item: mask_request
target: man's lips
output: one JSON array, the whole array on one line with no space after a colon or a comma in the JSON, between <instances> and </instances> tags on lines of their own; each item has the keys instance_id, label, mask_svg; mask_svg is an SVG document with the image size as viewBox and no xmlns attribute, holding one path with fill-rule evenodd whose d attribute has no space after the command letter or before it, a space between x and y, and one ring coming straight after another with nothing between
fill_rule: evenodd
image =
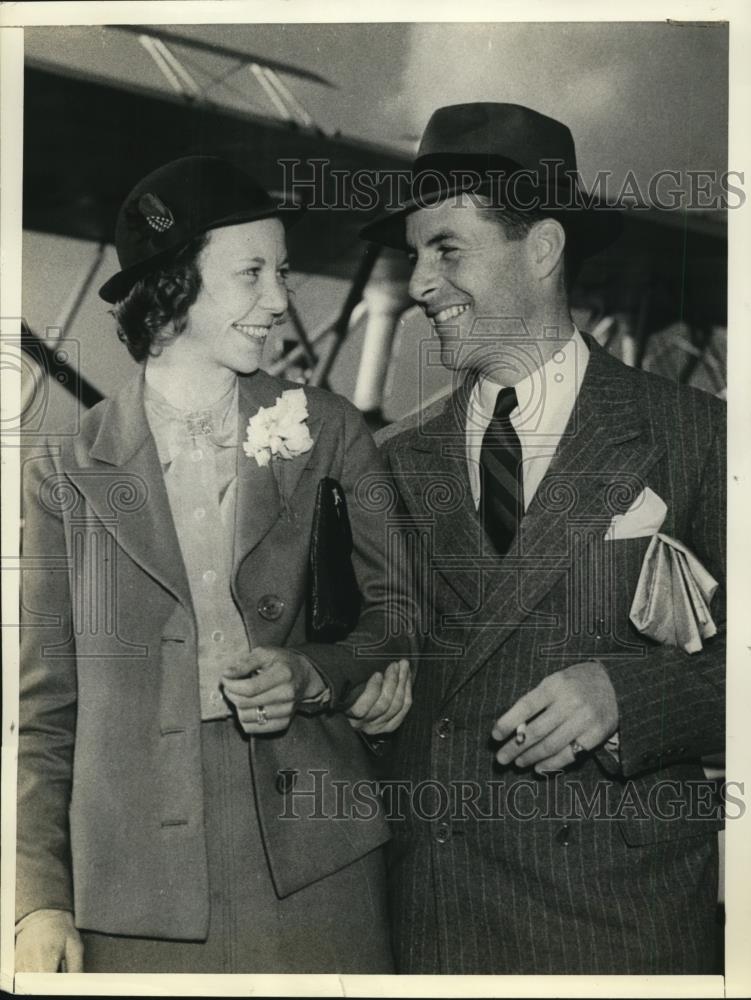
<instances>
[{"instance_id":1,"label":"man's lips","mask_svg":"<svg viewBox=\"0 0 751 1000\"><path fill-rule=\"evenodd\" d=\"M467 303L451 305L436 311L427 310L427 314L431 321L435 325L439 325L450 322L452 320L457 318L470 308Z\"/></svg>"}]
</instances>

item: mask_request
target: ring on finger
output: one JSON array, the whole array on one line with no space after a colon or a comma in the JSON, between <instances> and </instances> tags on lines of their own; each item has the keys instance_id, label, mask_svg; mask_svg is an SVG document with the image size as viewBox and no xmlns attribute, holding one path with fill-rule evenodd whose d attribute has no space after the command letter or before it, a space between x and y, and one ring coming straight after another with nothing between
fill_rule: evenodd
<instances>
[{"instance_id":1,"label":"ring on finger","mask_svg":"<svg viewBox=\"0 0 751 1000\"><path fill-rule=\"evenodd\" d=\"M578 740L575 739L569 744L575 758L581 753L585 752L585 748L580 744Z\"/></svg>"},{"instance_id":2,"label":"ring on finger","mask_svg":"<svg viewBox=\"0 0 751 1000\"><path fill-rule=\"evenodd\" d=\"M268 717L264 706L257 706L256 711L256 721L258 725L265 725L268 721Z\"/></svg>"}]
</instances>

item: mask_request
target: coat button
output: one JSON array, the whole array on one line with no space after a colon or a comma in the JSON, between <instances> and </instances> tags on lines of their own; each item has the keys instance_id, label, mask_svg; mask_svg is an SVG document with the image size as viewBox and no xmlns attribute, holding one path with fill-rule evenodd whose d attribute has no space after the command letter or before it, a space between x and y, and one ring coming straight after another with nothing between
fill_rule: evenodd
<instances>
[{"instance_id":1,"label":"coat button","mask_svg":"<svg viewBox=\"0 0 751 1000\"><path fill-rule=\"evenodd\" d=\"M450 736L453 728L453 722L448 718L443 718L436 724L436 731L439 738L445 740Z\"/></svg>"},{"instance_id":2,"label":"coat button","mask_svg":"<svg viewBox=\"0 0 751 1000\"><path fill-rule=\"evenodd\" d=\"M435 838L438 843L443 844L447 842L450 839L451 833L449 826L445 823L441 823L436 827L435 834Z\"/></svg>"},{"instance_id":3,"label":"coat button","mask_svg":"<svg viewBox=\"0 0 751 1000\"><path fill-rule=\"evenodd\" d=\"M568 846L570 839L570 828L568 824L564 824L558 831L555 836L555 839L558 844L562 846Z\"/></svg>"},{"instance_id":4,"label":"coat button","mask_svg":"<svg viewBox=\"0 0 751 1000\"><path fill-rule=\"evenodd\" d=\"M289 794L293 789L295 785L298 771L289 769L278 770L275 785L276 789L279 794Z\"/></svg>"},{"instance_id":5,"label":"coat button","mask_svg":"<svg viewBox=\"0 0 751 1000\"><path fill-rule=\"evenodd\" d=\"M285 603L281 598L273 594L267 594L262 596L258 602L257 607L258 614L265 619L271 621L279 619L284 611Z\"/></svg>"}]
</instances>

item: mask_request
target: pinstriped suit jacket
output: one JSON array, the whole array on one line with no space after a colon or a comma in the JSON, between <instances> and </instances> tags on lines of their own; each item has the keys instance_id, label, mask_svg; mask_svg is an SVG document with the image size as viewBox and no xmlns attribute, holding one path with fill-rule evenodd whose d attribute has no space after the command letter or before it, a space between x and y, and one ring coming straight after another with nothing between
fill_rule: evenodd
<instances>
[{"instance_id":1,"label":"pinstriped suit jacket","mask_svg":"<svg viewBox=\"0 0 751 1000\"><path fill-rule=\"evenodd\" d=\"M499 561L491 552L474 509L467 476L464 443L466 385L425 412L382 433L380 442L421 543L423 604L431 610L430 631L417 676L414 705L393 746L388 766L392 776L412 786L393 785L392 915L398 968L405 973L666 973L712 971L715 959L716 831L721 824L698 758L724 746L724 601L721 587L710 609L720 631L698 655L658 646L635 631L628 615L648 538L605 542L602 535L614 514L624 512L642 489L649 485L668 505L663 531L685 542L719 581L724 579L725 519L725 417L723 404L711 396L623 366L589 339L590 360L577 403L549 469L522 522L519 555ZM548 674L591 657L605 664L618 697L621 762L600 748L552 779L496 765L490 733L495 719Z\"/></svg>"}]
</instances>

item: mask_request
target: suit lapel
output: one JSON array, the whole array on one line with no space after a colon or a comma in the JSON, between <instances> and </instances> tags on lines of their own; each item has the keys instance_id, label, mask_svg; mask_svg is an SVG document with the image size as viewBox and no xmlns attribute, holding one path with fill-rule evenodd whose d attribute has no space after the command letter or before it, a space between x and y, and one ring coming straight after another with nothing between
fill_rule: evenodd
<instances>
[{"instance_id":1,"label":"suit lapel","mask_svg":"<svg viewBox=\"0 0 751 1000\"><path fill-rule=\"evenodd\" d=\"M188 608L192 607L188 582L170 509L161 466L147 420L143 403L143 369L107 404L89 454L95 464L82 467L73 459L69 464L69 477L80 491L103 526L114 535L120 547L151 576Z\"/></svg>"},{"instance_id":2,"label":"suit lapel","mask_svg":"<svg viewBox=\"0 0 751 1000\"><path fill-rule=\"evenodd\" d=\"M234 547L234 570L270 531L293 494L316 446L320 429L320 421L314 413L310 413L308 422L314 449L294 459L274 459L265 468L244 453L241 443L245 440L248 421L262 407L273 407L287 386L259 369L250 376L241 377L239 381L237 478Z\"/></svg>"},{"instance_id":3,"label":"suit lapel","mask_svg":"<svg viewBox=\"0 0 751 1000\"><path fill-rule=\"evenodd\" d=\"M589 340L590 359L577 401L554 457L521 524L517 547L485 575L482 604L485 627L468 630L465 654L449 681L446 697L450 698L529 617L572 563L571 533L604 533L614 514L623 513L643 488L646 475L664 452L664 444L655 441L643 413L644 399L638 387L639 375L609 356L596 342Z\"/></svg>"},{"instance_id":4,"label":"suit lapel","mask_svg":"<svg viewBox=\"0 0 751 1000\"><path fill-rule=\"evenodd\" d=\"M476 571L477 558L481 550L481 528L474 505L466 463L466 412L472 384L468 379L442 401L436 414L423 418L411 436L408 448L391 457L400 494L409 511L424 521L427 516L431 537L432 564L470 610L476 606L478 589L473 581Z\"/></svg>"}]
</instances>

